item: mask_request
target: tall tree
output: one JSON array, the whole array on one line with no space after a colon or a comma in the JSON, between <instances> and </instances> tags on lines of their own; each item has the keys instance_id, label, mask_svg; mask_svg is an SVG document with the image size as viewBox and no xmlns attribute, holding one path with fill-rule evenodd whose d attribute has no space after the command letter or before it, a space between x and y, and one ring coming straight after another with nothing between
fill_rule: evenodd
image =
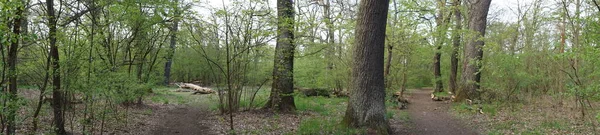
<instances>
[{"instance_id":1,"label":"tall tree","mask_svg":"<svg viewBox=\"0 0 600 135\"><path fill-rule=\"evenodd\" d=\"M165 85L168 85L170 80L171 72L171 68L175 51L177 40L177 35L179 24L180 15L179 4L179 0L175 0L174 13L173 12L174 17L172 19L172 26L170 29L170 44L167 56L167 62L165 63L164 74L164 81Z\"/></svg>"},{"instance_id":2,"label":"tall tree","mask_svg":"<svg viewBox=\"0 0 600 135\"><path fill-rule=\"evenodd\" d=\"M435 35L435 40L436 48L434 52L434 56L433 65L434 74L435 92L442 92L443 90L443 85L441 77L441 50L446 38L447 26L446 24L448 23L450 17L445 17L446 11L446 0L437 0L437 8L438 12L435 19L436 20Z\"/></svg>"},{"instance_id":3,"label":"tall tree","mask_svg":"<svg viewBox=\"0 0 600 135\"><path fill-rule=\"evenodd\" d=\"M475 32L475 36L470 37L467 39L467 43L464 50L463 69L462 71L461 82L462 87L460 92L457 95L457 101L461 101L465 99L479 99L479 93L481 73L480 71L481 67L481 62L483 55L483 48L484 44L483 37L485 37L485 33L487 20L487 16L491 0L473 0L469 8L469 21L468 30Z\"/></svg>"},{"instance_id":4,"label":"tall tree","mask_svg":"<svg viewBox=\"0 0 600 135\"><path fill-rule=\"evenodd\" d=\"M25 3L20 0L16 7L16 15L13 19L12 38L8 51L8 68L9 72L8 77L9 89L8 87L9 95L8 93L9 98L8 107L9 111L7 115L8 119L6 130L7 130L6 134L11 135L16 133L16 119L18 107L17 100L17 91L18 93L17 86L17 62L19 43L21 35L21 24L24 17L22 16L24 11Z\"/></svg>"},{"instance_id":5,"label":"tall tree","mask_svg":"<svg viewBox=\"0 0 600 135\"><path fill-rule=\"evenodd\" d=\"M452 45L453 43L452 49L450 61L451 61L450 68L451 71L449 81L449 91L453 93L456 93L457 86L456 81L457 80L458 64L459 59L457 58L459 57L458 53L460 46L461 40L461 36L460 32L462 28L462 15L460 10L461 8L461 0L454 0L454 11L453 9L455 19L455 23L454 30L452 36Z\"/></svg>"},{"instance_id":6,"label":"tall tree","mask_svg":"<svg viewBox=\"0 0 600 135\"><path fill-rule=\"evenodd\" d=\"M295 13L293 5L293 0L277 0L277 11L278 16L277 31L277 40L275 52L273 74L273 80L272 87L269 100L265 106L266 109L272 109L283 112L291 112L296 110L293 95L293 66L295 46L294 43L294 36L293 32L294 28L294 17Z\"/></svg>"},{"instance_id":7,"label":"tall tree","mask_svg":"<svg viewBox=\"0 0 600 135\"><path fill-rule=\"evenodd\" d=\"M58 47L56 44L57 40L56 35L57 37L57 24L53 0L46 0L46 3L48 23L47 23L49 30L48 34L48 38L50 46L50 50L52 70L52 81L53 87L52 91L53 99L52 105L54 116L54 127L55 133L61 135L66 134L66 130L64 128L63 102L63 93L61 89L61 82Z\"/></svg>"},{"instance_id":8,"label":"tall tree","mask_svg":"<svg viewBox=\"0 0 600 135\"><path fill-rule=\"evenodd\" d=\"M389 0L361 0L358 13L358 17L355 31L356 35L356 39L353 51L353 64L351 76L349 104L342 122L343 125L351 127L367 127L376 131L380 134L388 134L390 130L389 124L385 116L386 112L385 103L384 64L384 53L386 24L389 4Z\"/></svg>"}]
</instances>

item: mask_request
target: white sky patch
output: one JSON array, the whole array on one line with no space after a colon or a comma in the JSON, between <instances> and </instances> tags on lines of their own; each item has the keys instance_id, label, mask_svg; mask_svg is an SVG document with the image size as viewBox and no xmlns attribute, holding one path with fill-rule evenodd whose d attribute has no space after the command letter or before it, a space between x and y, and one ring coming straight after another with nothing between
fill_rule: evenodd
<instances>
[{"instance_id":1,"label":"white sky patch","mask_svg":"<svg viewBox=\"0 0 600 135\"><path fill-rule=\"evenodd\" d=\"M535 0L492 0L490 5L489 18L495 20L505 22L516 22L517 18L517 11L518 6L522 6L531 5ZM199 13L204 16L210 16L210 11L205 7L219 8L223 8L223 6L229 6L232 0L200 0L200 4L207 4L201 7L193 7L193 9ZM269 2L271 8L275 8L276 0L265 0Z\"/></svg>"},{"instance_id":2,"label":"white sky patch","mask_svg":"<svg viewBox=\"0 0 600 135\"><path fill-rule=\"evenodd\" d=\"M488 18L493 19L497 19L498 21L509 22L516 22L518 18L517 13L518 6L532 5L531 4L535 1L533 0L492 0L491 2Z\"/></svg>"}]
</instances>

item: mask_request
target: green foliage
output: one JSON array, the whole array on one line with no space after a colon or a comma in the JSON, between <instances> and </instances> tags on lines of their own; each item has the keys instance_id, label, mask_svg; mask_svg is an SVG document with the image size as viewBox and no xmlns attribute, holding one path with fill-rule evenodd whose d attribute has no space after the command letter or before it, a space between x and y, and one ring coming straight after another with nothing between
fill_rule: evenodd
<instances>
[{"instance_id":1,"label":"green foliage","mask_svg":"<svg viewBox=\"0 0 600 135\"><path fill-rule=\"evenodd\" d=\"M600 122L600 113L597 113L595 117L598 122Z\"/></svg>"}]
</instances>

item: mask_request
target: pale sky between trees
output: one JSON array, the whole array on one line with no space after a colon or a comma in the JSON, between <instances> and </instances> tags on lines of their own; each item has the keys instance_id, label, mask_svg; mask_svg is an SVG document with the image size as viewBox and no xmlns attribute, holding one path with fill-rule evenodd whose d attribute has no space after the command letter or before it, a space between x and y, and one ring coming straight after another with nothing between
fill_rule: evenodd
<instances>
[{"instance_id":1,"label":"pale sky between trees","mask_svg":"<svg viewBox=\"0 0 600 135\"><path fill-rule=\"evenodd\" d=\"M515 22L516 20L516 10L518 5L529 5L535 0L492 0L492 2L488 18L494 18L508 22ZM222 7L224 2L226 6L230 4L230 0L200 0L201 3L206 3L212 6L213 7ZM194 7L195 10L202 14L207 15L208 11L204 8ZM269 0L270 5L273 9L275 6L276 0ZM434 9L436 5L431 5L431 8ZM553 4L551 3L546 3L549 4Z\"/></svg>"}]
</instances>

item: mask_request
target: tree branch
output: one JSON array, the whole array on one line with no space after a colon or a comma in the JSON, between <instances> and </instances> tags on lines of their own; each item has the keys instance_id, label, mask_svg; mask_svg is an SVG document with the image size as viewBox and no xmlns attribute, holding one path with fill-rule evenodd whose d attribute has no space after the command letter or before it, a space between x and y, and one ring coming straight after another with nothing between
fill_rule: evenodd
<instances>
[{"instance_id":1,"label":"tree branch","mask_svg":"<svg viewBox=\"0 0 600 135\"><path fill-rule=\"evenodd\" d=\"M597 1L595 0L591 0L597 8L600 13L600 7Z\"/></svg>"},{"instance_id":2,"label":"tree branch","mask_svg":"<svg viewBox=\"0 0 600 135\"><path fill-rule=\"evenodd\" d=\"M63 27L74 21L78 19L82 16L91 11L98 9L99 8L94 7L92 8L90 8L77 13L74 15L70 17L64 22L59 25L59 26Z\"/></svg>"}]
</instances>

